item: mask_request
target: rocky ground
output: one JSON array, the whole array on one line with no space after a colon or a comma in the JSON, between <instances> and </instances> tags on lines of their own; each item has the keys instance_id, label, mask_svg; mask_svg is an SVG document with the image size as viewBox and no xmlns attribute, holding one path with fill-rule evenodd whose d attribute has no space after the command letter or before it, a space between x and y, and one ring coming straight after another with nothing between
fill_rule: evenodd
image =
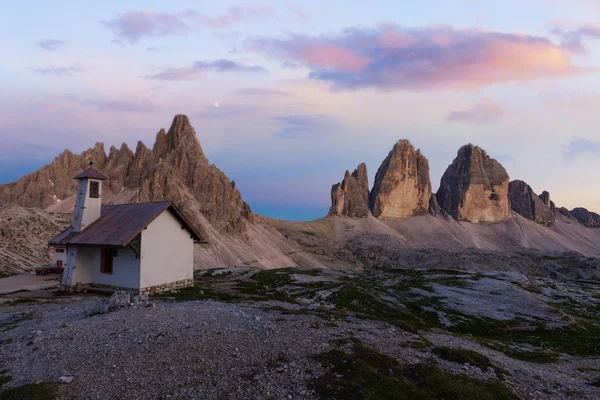
<instances>
[{"instance_id":1,"label":"rocky ground","mask_svg":"<svg viewBox=\"0 0 600 400\"><path fill-rule=\"evenodd\" d=\"M447 270L407 270L352 272L289 269L265 271L246 269L206 270L197 277L197 286L167 297L153 298L146 304L125 307L106 313L98 313L101 298L91 295L57 296L51 291L14 294L0 299L0 399L323 399L451 399L600 399L600 290L592 282L529 278L518 273L470 272Z\"/></svg>"}]
</instances>

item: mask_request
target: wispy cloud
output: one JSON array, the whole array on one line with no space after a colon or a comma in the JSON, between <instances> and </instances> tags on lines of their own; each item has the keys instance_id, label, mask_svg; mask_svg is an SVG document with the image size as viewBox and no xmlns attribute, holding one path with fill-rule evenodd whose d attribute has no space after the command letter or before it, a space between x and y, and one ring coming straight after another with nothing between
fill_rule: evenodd
<instances>
[{"instance_id":1,"label":"wispy cloud","mask_svg":"<svg viewBox=\"0 0 600 400\"><path fill-rule=\"evenodd\" d=\"M62 40L46 39L48 40L43 40L38 42L37 45L44 50L53 51L57 50L66 46L69 42Z\"/></svg>"},{"instance_id":2,"label":"wispy cloud","mask_svg":"<svg viewBox=\"0 0 600 400\"><path fill-rule=\"evenodd\" d=\"M266 6L254 3L246 3L230 7L222 14L215 17L211 17L201 14L197 10L190 9L176 13L157 12L150 10L130 11L120 15L106 22L105 25L114 32L117 37L131 44L137 43L142 37L160 37L185 34L198 27L219 28L226 28L238 23L245 22L253 19L265 17L273 14L273 10Z\"/></svg>"},{"instance_id":3,"label":"wispy cloud","mask_svg":"<svg viewBox=\"0 0 600 400\"><path fill-rule=\"evenodd\" d=\"M314 114L310 115L300 115L273 117L272 120L281 125L281 129L274 133L274 137L285 139L299 139L316 138L326 136L336 132L339 132L342 128L338 121L329 116L320 114Z\"/></svg>"},{"instance_id":4,"label":"wispy cloud","mask_svg":"<svg viewBox=\"0 0 600 400\"><path fill-rule=\"evenodd\" d=\"M65 95L67 101L81 105L94 107L100 111L126 112L135 113L150 113L159 110L160 108L155 102L150 99L127 97L107 99L80 98L79 96L75 95Z\"/></svg>"},{"instance_id":5,"label":"wispy cloud","mask_svg":"<svg viewBox=\"0 0 600 400\"><path fill-rule=\"evenodd\" d=\"M147 76L151 79L164 80L196 80L201 79L203 72L214 72L221 73L230 72L253 73L264 73L268 72L264 67L256 65L248 66L231 60L223 59L211 61L197 61L188 67L176 68L169 68L157 74Z\"/></svg>"},{"instance_id":6,"label":"wispy cloud","mask_svg":"<svg viewBox=\"0 0 600 400\"><path fill-rule=\"evenodd\" d=\"M498 122L502 119L504 112L502 106L489 100L490 99L482 99L471 108L463 111L454 111L449 114L447 118L447 122L459 122L476 125L485 125Z\"/></svg>"},{"instance_id":7,"label":"wispy cloud","mask_svg":"<svg viewBox=\"0 0 600 400\"><path fill-rule=\"evenodd\" d=\"M53 66L45 67L31 68L32 71L38 74L42 75L62 77L67 77L76 75L85 71L85 69L76 65L66 67L61 67Z\"/></svg>"},{"instance_id":8,"label":"wispy cloud","mask_svg":"<svg viewBox=\"0 0 600 400\"><path fill-rule=\"evenodd\" d=\"M585 53L586 49L584 43L584 39L600 39L600 25L588 24L579 26L572 29L566 29L562 27L554 27L551 32L561 38L561 46L567 50L577 53Z\"/></svg>"},{"instance_id":9,"label":"wispy cloud","mask_svg":"<svg viewBox=\"0 0 600 400\"><path fill-rule=\"evenodd\" d=\"M136 43L143 37L158 37L183 34L189 32L192 28L194 20L198 17L198 13L193 10L187 10L176 14L162 13L148 10L146 11L130 11L106 22L105 25L109 28L120 38L131 43Z\"/></svg>"},{"instance_id":10,"label":"wispy cloud","mask_svg":"<svg viewBox=\"0 0 600 400\"><path fill-rule=\"evenodd\" d=\"M255 88L247 88L243 89L235 90L234 94L240 96L289 96L289 93L282 91L269 89Z\"/></svg>"},{"instance_id":11,"label":"wispy cloud","mask_svg":"<svg viewBox=\"0 0 600 400\"><path fill-rule=\"evenodd\" d=\"M600 156L600 142L587 139L583 138L579 138L575 137L577 138L573 138L569 144L563 147L562 152L564 159L571 162L576 160L579 157L585 154L591 154L596 156Z\"/></svg>"},{"instance_id":12,"label":"wispy cloud","mask_svg":"<svg viewBox=\"0 0 600 400\"><path fill-rule=\"evenodd\" d=\"M150 46L146 48L146 51L151 52L160 52L163 50L159 47L154 46Z\"/></svg>"},{"instance_id":13,"label":"wispy cloud","mask_svg":"<svg viewBox=\"0 0 600 400\"><path fill-rule=\"evenodd\" d=\"M200 19L201 24L205 25L211 28L226 28L238 23L245 22L254 19L262 18L274 15L274 10L267 6L255 3L246 3L234 6L228 8L225 13L213 18L202 16Z\"/></svg>"},{"instance_id":14,"label":"wispy cloud","mask_svg":"<svg viewBox=\"0 0 600 400\"><path fill-rule=\"evenodd\" d=\"M471 89L509 81L523 81L574 74L586 71L573 65L568 51L545 37L516 33L506 33L476 29L459 29L448 26L431 26L419 29L405 29L395 25L383 25L372 29L349 28L336 35L315 36L297 35L283 40L266 38L247 41L247 48L287 63L296 63L310 69L310 78L331 83L334 90L348 90L373 87L385 90L407 89L411 90L449 88Z\"/></svg>"}]
</instances>

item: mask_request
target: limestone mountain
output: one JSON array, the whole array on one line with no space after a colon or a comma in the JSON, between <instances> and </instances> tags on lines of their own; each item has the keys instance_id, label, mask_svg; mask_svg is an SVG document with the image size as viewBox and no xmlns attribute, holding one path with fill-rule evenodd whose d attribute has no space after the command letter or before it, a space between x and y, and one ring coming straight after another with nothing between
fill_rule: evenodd
<instances>
[{"instance_id":1,"label":"limestone mountain","mask_svg":"<svg viewBox=\"0 0 600 400\"><path fill-rule=\"evenodd\" d=\"M370 195L370 206L373 216L380 219L400 219L427 213L429 209L432 192L429 174L429 166L428 161L422 154L420 150L416 150L408 140L400 140L394 146L377 171L373 188Z\"/></svg>"},{"instance_id":2,"label":"limestone mountain","mask_svg":"<svg viewBox=\"0 0 600 400\"><path fill-rule=\"evenodd\" d=\"M511 209L522 216L545 226L550 225L555 223L556 214L552 210L553 203L551 203L548 191L543 192L543 199L536 194L529 185L520 180L515 180L510 182L509 187L509 197Z\"/></svg>"},{"instance_id":3,"label":"limestone mountain","mask_svg":"<svg viewBox=\"0 0 600 400\"><path fill-rule=\"evenodd\" d=\"M26 207L37 207L66 212L71 212L76 188L72 177L85 168L91 159L94 167L107 177L103 201L117 203L171 200L183 210L192 221L200 222L195 211L199 212L220 232L242 232L245 222L254 218L250 208L242 199L234 183L220 170L208 162L187 116L176 115L168 132L161 129L156 136L156 140L152 151L139 141L134 154L124 142L119 149L112 146L107 157L102 143L96 143L93 149L89 149L77 156L67 149L49 164L13 183L0 186L0 204L16 204ZM191 210L188 204L194 204Z\"/></svg>"},{"instance_id":4,"label":"limestone mountain","mask_svg":"<svg viewBox=\"0 0 600 400\"><path fill-rule=\"evenodd\" d=\"M103 204L114 204L169 200L173 202L196 228L208 239L209 243L195 247L195 264L200 268L246 265L252 265L269 268L297 265L314 267L323 266L320 262L300 251L295 244L268 225L256 220L250 208L243 200L235 184L219 169L208 161L187 116L176 115L168 132L162 129L157 133L155 143L152 150L139 141L134 152L124 143L118 150L114 145L106 156L102 142L78 155L66 150L47 165L15 182L0 186L0 204L12 204L28 207L44 208L47 212L72 213L74 205L76 192L76 182L71 178L88 167L90 159L96 169L109 179L103 183ZM42 234L37 244L43 244L39 253L46 252L46 243L56 232ZM39 258L30 262L12 266L12 271L38 265Z\"/></svg>"},{"instance_id":5,"label":"limestone mountain","mask_svg":"<svg viewBox=\"0 0 600 400\"><path fill-rule=\"evenodd\" d=\"M508 195L509 177L506 171L498 161L489 157L485 151L477 146L469 144L460 148L457 156L442 177L440 187L436 195L440 206L457 220L478 223L497 222L505 220L510 217L511 213Z\"/></svg>"},{"instance_id":6,"label":"limestone mountain","mask_svg":"<svg viewBox=\"0 0 600 400\"><path fill-rule=\"evenodd\" d=\"M369 212L369 190L367 170L365 163L360 163L351 175L347 169L343 181L332 186L331 193L331 197L332 205L328 215L337 215L346 216L354 218L364 218L368 216Z\"/></svg>"}]
</instances>

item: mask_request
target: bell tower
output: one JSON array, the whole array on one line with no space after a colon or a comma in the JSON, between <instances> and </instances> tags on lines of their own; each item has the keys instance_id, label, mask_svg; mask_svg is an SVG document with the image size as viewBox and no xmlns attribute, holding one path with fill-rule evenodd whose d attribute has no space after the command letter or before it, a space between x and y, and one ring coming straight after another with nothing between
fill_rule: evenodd
<instances>
[{"instance_id":1,"label":"bell tower","mask_svg":"<svg viewBox=\"0 0 600 400\"><path fill-rule=\"evenodd\" d=\"M79 180L78 185L76 201L74 211L72 217L72 231L78 232L84 229L101 216L102 192L102 181L108 179L92 168L94 162L90 161L89 168L77 175L73 179Z\"/></svg>"}]
</instances>

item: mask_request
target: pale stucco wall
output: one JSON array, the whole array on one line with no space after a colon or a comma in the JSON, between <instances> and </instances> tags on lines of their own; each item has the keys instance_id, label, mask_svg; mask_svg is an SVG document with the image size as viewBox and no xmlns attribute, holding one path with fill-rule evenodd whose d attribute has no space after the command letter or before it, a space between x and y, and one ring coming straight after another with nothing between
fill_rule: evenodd
<instances>
[{"instance_id":1,"label":"pale stucco wall","mask_svg":"<svg viewBox=\"0 0 600 400\"><path fill-rule=\"evenodd\" d=\"M77 192L77 196L72 218L72 226L75 231L80 231L100 217L101 213L101 206L103 189L101 180L80 179L79 182ZM89 193L90 181L99 182L99 198L90 198Z\"/></svg>"},{"instance_id":2,"label":"pale stucco wall","mask_svg":"<svg viewBox=\"0 0 600 400\"><path fill-rule=\"evenodd\" d=\"M67 257L67 252L65 247L50 247L50 251L52 252L53 264L54 267L57 267L58 261L62 261L62 265L63 269L66 265ZM57 252L57 250L63 249L63 252Z\"/></svg>"},{"instance_id":3,"label":"pale stucco wall","mask_svg":"<svg viewBox=\"0 0 600 400\"><path fill-rule=\"evenodd\" d=\"M169 211L165 211L160 215L142 232L141 249L141 288L159 285L193 278L193 241L187 229L181 229L182 223Z\"/></svg>"},{"instance_id":4,"label":"pale stucco wall","mask_svg":"<svg viewBox=\"0 0 600 400\"><path fill-rule=\"evenodd\" d=\"M130 248L117 248L117 255L113 260L113 274L105 274L101 273L101 248L97 247L82 247L70 248L69 250L74 256L69 258L74 258L75 267L72 272L72 276L70 286L73 286L80 282L85 285L90 283L117 286L125 288L140 289L140 259L135 258L135 254Z\"/></svg>"},{"instance_id":5,"label":"pale stucco wall","mask_svg":"<svg viewBox=\"0 0 600 400\"><path fill-rule=\"evenodd\" d=\"M105 274L101 273L100 263L101 259L101 250L98 248L93 248L92 265L92 283L116 286L127 288L140 289L140 259L136 258L133 250L126 248L117 248L117 255L113 260L113 274Z\"/></svg>"}]
</instances>

